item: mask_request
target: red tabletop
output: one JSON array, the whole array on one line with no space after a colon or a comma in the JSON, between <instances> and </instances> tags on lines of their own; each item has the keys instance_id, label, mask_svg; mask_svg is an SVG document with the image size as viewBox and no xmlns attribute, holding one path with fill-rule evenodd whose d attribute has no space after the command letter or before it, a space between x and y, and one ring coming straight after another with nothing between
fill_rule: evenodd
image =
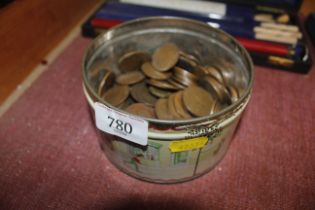
<instances>
[{"instance_id":1,"label":"red tabletop","mask_svg":"<svg viewBox=\"0 0 315 210\"><path fill-rule=\"evenodd\" d=\"M163 185L144 182L128 176L121 172L107 160L99 145L97 132L90 118L87 104L83 94L80 65L84 51L90 41L79 36L67 48L0 119L0 209L107 209L111 210L134 209L194 209L198 210L235 209L315 209L315 66L308 75L303 75L257 67L252 98L243 117L226 156L213 170L197 179L179 184Z\"/></svg>"}]
</instances>

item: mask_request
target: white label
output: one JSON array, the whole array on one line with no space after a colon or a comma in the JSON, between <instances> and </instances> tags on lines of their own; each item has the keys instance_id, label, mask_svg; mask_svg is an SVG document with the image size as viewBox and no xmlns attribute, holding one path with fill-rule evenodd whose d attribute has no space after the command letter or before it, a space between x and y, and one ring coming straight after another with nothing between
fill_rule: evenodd
<instances>
[{"instance_id":1,"label":"white label","mask_svg":"<svg viewBox=\"0 0 315 210\"><path fill-rule=\"evenodd\" d=\"M95 115L96 124L97 128L103 131L120 137L135 143L142 145L147 145L148 135L148 122L144 119L131 116L127 114L116 111L100 103L96 102L94 105Z\"/></svg>"}]
</instances>

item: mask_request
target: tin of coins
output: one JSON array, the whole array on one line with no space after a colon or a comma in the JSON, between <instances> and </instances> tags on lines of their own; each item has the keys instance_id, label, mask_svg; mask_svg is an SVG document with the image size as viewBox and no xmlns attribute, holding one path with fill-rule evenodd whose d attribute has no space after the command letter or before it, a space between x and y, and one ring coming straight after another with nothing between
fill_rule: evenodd
<instances>
[{"instance_id":1,"label":"tin of coins","mask_svg":"<svg viewBox=\"0 0 315 210\"><path fill-rule=\"evenodd\" d=\"M114 106L117 106L124 102L127 98L129 94L129 87L126 85L117 85L117 84L115 85L104 93L103 98L105 101Z\"/></svg>"},{"instance_id":2,"label":"tin of coins","mask_svg":"<svg viewBox=\"0 0 315 210\"><path fill-rule=\"evenodd\" d=\"M182 118L187 119L192 118L192 116L191 116L183 103L183 91L179 91L174 94L174 99L173 97L175 108L177 112Z\"/></svg>"},{"instance_id":3,"label":"tin of coins","mask_svg":"<svg viewBox=\"0 0 315 210\"><path fill-rule=\"evenodd\" d=\"M169 110L168 105L168 99L161 99L157 100L157 101L155 105L155 111L156 115L159 119L168 120L172 120L173 118Z\"/></svg>"},{"instance_id":4,"label":"tin of coins","mask_svg":"<svg viewBox=\"0 0 315 210\"><path fill-rule=\"evenodd\" d=\"M158 80L163 80L168 79L171 75L171 73L169 72L166 73L158 71L159 70L156 70L150 62L145 62L147 63L144 63L141 67L142 70L145 75L150 78Z\"/></svg>"},{"instance_id":5,"label":"tin of coins","mask_svg":"<svg viewBox=\"0 0 315 210\"><path fill-rule=\"evenodd\" d=\"M175 44L171 43L168 43L164 44L154 51L153 55L152 56L152 63L155 68L160 71L166 71L170 69L177 63L179 56L179 50L177 46Z\"/></svg>"},{"instance_id":6,"label":"tin of coins","mask_svg":"<svg viewBox=\"0 0 315 210\"><path fill-rule=\"evenodd\" d=\"M122 72L126 72L138 70L140 69L142 64L150 60L150 56L148 53L140 51L132 51L125 54L119 59L118 63L118 67L121 71Z\"/></svg>"},{"instance_id":7,"label":"tin of coins","mask_svg":"<svg viewBox=\"0 0 315 210\"><path fill-rule=\"evenodd\" d=\"M178 88L168 82L164 80L162 81L163 80L158 80L150 79L146 81L147 83L148 84L153 86L156 87L163 89L174 90L178 90Z\"/></svg>"},{"instance_id":8,"label":"tin of coins","mask_svg":"<svg viewBox=\"0 0 315 210\"><path fill-rule=\"evenodd\" d=\"M202 88L197 86L191 86L189 87L183 91L183 101L185 106L187 110L195 116L196 116L200 117L209 115L211 113L212 107L214 104L214 100L211 94Z\"/></svg>"},{"instance_id":9,"label":"tin of coins","mask_svg":"<svg viewBox=\"0 0 315 210\"><path fill-rule=\"evenodd\" d=\"M167 90L158 88L153 86L149 86L149 88L148 88L151 94L159 98L165 98L169 96L172 92L171 92Z\"/></svg>"},{"instance_id":10,"label":"tin of coins","mask_svg":"<svg viewBox=\"0 0 315 210\"><path fill-rule=\"evenodd\" d=\"M127 112L135 115L144 117L149 118L155 118L155 112L154 108L143 103L135 103L133 104L132 104L125 109Z\"/></svg>"},{"instance_id":11,"label":"tin of coins","mask_svg":"<svg viewBox=\"0 0 315 210\"><path fill-rule=\"evenodd\" d=\"M105 73L98 87L98 92L97 92L99 96L102 96L104 91L105 91L111 87L114 83L115 79L115 75L109 70L104 70Z\"/></svg>"},{"instance_id":12,"label":"tin of coins","mask_svg":"<svg viewBox=\"0 0 315 210\"><path fill-rule=\"evenodd\" d=\"M140 82L142 83L138 83L132 86L131 91L131 95L137 102L144 103L151 105L154 105L157 99L157 98L150 94L148 88L144 82Z\"/></svg>"},{"instance_id":13,"label":"tin of coins","mask_svg":"<svg viewBox=\"0 0 315 210\"><path fill-rule=\"evenodd\" d=\"M116 78L116 82L123 85L128 85L137 83L143 80L146 77L139 71L133 71L129 72L126 73L122 74L121 74Z\"/></svg>"}]
</instances>

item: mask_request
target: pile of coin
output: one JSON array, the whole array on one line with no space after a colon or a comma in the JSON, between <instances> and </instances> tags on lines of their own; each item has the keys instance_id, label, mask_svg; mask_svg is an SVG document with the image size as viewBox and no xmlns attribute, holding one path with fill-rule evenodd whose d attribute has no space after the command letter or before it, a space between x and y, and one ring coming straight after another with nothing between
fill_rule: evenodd
<instances>
[{"instance_id":1,"label":"pile of coin","mask_svg":"<svg viewBox=\"0 0 315 210\"><path fill-rule=\"evenodd\" d=\"M181 50L173 43L166 43L153 51L152 56L148 52L138 51L133 51L125 53L118 59L117 64L119 70L119 74L115 74L111 69L101 70L90 70L91 77L98 75L99 80L96 85L98 95L111 105L130 113L136 115L148 118L155 118L167 120L176 120L207 116L219 111L223 108L238 100L239 96L238 89L227 81L234 76L232 70L224 70L214 66L208 66L202 65L198 56L186 53Z\"/></svg>"}]
</instances>

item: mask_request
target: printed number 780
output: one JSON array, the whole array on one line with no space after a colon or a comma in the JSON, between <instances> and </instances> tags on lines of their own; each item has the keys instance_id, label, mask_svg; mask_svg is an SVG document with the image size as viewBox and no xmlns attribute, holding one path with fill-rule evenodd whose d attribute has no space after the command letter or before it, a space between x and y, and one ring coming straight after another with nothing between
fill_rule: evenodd
<instances>
[{"instance_id":1,"label":"printed number 780","mask_svg":"<svg viewBox=\"0 0 315 210\"><path fill-rule=\"evenodd\" d=\"M109 127L113 127L117 129L118 130L122 131L126 133L131 134L133 129L131 124L127 122L123 122L122 120L116 119L110 116L108 116L108 119L112 120L111 121L109 125Z\"/></svg>"}]
</instances>

